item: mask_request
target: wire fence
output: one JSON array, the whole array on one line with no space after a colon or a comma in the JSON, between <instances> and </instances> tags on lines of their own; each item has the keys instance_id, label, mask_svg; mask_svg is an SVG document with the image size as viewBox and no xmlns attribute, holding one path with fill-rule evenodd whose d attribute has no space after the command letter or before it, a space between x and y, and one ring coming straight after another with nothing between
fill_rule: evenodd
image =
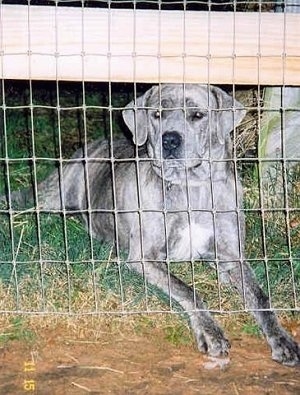
<instances>
[{"instance_id":1,"label":"wire fence","mask_svg":"<svg viewBox=\"0 0 300 395\"><path fill-rule=\"evenodd\" d=\"M256 308L248 305L246 291L243 297L238 296L224 278L233 261L238 265L249 262L259 283L269 298L271 309L294 314L300 310L300 181L299 150L300 88L256 86L228 85L217 91L213 84L197 86L179 84L168 91L161 83L154 92L152 84L111 82L14 81L2 79L0 177L0 311L6 313L47 314L127 314L181 312L183 296L176 295L176 280L188 285L192 303L185 307L185 311L199 309L222 313L244 312ZM212 11L295 12L300 6L296 0L291 4L269 2L131 1L48 1L47 5L59 6L120 8L195 11ZM239 178L244 190L243 205L240 204ZM27 7L42 5L37 1L25 1ZM203 305L198 305L197 293L203 298ZM242 106L248 114L240 116ZM231 188L225 187L229 176ZM227 248L234 251L226 256Z\"/></svg>"}]
</instances>

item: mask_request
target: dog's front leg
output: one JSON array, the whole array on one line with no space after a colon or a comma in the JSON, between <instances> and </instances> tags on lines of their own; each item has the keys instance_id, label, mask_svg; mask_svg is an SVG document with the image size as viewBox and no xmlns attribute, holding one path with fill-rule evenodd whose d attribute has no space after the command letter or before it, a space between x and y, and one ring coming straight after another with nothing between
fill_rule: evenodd
<instances>
[{"instance_id":1,"label":"dog's front leg","mask_svg":"<svg viewBox=\"0 0 300 395\"><path fill-rule=\"evenodd\" d=\"M235 287L243 299L246 309L249 309L255 318L266 337L272 351L272 358L276 361L289 366L294 366L300 363L300 350L299 346L287 332L281 326L275 313L270 310L270 305L269 300L258 284L250 267L247 262L228 263L228 255L227 257L226 262L218 264L222 272L221 278L224 277Z\"/></svg>"},{"instance_id":2,"label":"dog's front leg","mask_svg":"<svg viewBox=\"0 0 300 395\"><path fill-rule=\"evenodd\" d=\"M230 347L230 343L225 337L221 328L219 327L205 307L199 295L195 295L193 289L171 273L170 272L165 262L158 262L156 258L154 261L140 259L141 255L140 249L135 237L131 237L130 252L128 259L128 266L140 274L151 284L159 288L171 299L175 300L188 315L191 327L197 342L198 349L202 352L207 353L212 356L223 356L227 355Z\"/></svg>"}]
</instances>

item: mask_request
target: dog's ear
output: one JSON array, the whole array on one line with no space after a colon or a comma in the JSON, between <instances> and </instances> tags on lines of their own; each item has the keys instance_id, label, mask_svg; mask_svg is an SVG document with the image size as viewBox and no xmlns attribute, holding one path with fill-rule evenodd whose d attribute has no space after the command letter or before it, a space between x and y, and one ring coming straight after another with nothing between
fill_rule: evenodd
<instances>
[{"instance_id":1,"label":"dog's ear","mask_svg":"<svg viewBox=\"0 0 300 395\"><path fill-rule=\"evenodd\" d=\"M234 128L239 125L239 124L244 117L246 113L243 105L238 101L221 89L217 87L213 86L211 88L214 95L217 101L217 114L216 131L218 139L221 144L224 144L227 137Z\"/></svg>"},{"instance_id":2,"label":"dog's ear","mask_svg":"<svg viewBox=\"0 0 300 395\"><path fill-rule=\"evenodd\" d=\"M154 86L147 91L141 96L136 98L136 101L131 101L125 108L122 112L123 118L127 126L131 132L133 136L133 142L139 146L145 144L148 134L148 127L149 123L147 119L147 110L149 98L158 91L158 86Z\"/></svg>"}]
</instances>

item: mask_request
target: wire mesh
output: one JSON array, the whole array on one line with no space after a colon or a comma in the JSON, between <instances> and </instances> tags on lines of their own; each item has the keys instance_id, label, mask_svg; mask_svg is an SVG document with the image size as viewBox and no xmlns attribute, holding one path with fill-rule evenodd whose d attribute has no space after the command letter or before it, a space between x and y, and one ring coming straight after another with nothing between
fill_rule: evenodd
<instances>
[{"instance_id":1,"label":"wire mesh","mask_svg":"<svg viewBox=\"0 0 300 395\"><path fill-rule=\"evenodd\" d=\"M192 223L196 212L205 212L212 217L213 235L218 233L218 216L222 210L235 216L239 256L234 258L239 262L248 261L269 298L271 310L299 312L300 289L299 202L300 175L299 152L293 148L299 145L299 136L292 131L299 123L299 88L281 87L278 101L272 100L279 88L261 87L259 74L256 86L242 87L235 80L235 65L233 52L232 85L221 87L248 110L240 126L233 126L238 110L232 99L230 107L215 109L208 94L205 109L186 102L188 85L183 83L183 103L165 106L162 81L158 80L157 105L140 104L140 98L152 85L138 82L134 73L132 84L117 83L110 80L110 28L107 33L108 83L92 83L85 80L84 14L87 7L117 8L168 10L180 10L184 15L191 10L211 12L224 11L274 12L274 2L128 1L48 1L57 11L60 6L81 7L83 25L78 27L82 34L82 82L37 82L33 74L29 81L2 81L0 184L1 201L0 212L0 276L1 312L65 314L127 314L180 312L180 298L174 296L173 275L189 286L193 298L186 310L202 309L225 314L249 310L246 292L240 299L231 287L222 282L224 261L216 237L211 239L213 254L207 258L193 253L193 248L200 226L194 231ZM230 209L220 209L215 202L217 191L214 183L210 183L211 202L205 207L194 203L193 183L186 165L193 159L186 154L176 160L185 164L185 178L182 184L186 198L184 207L169 207L170 188L178 182L159 177L157 190L150 190L142 180L146 168L153 171L159 160L162 175L167 162L161 142L159 157L149 156L153 146L126 145L122 153L119 139L137 140L141 131L137 126L138 112L156 113L160 122L156 133L161 137L165 133L164 118L166 113L184 114L182 135L188 134L190 111L207 112L209 136L208 151L213 151L213 132L216 127L214 119L225 110L231 114L233 156L219 159L209 156L201 159L208 164L208 176L212 177L214 166L228 164L233 170L235 196ZM186 240L189 259L172 256L172 235L177 233L169 217L178 214L189 224ZM44 210L41 189L52 172L57 172L59 181L51 192L54 201L58 194L62 205ZM149 268L159 264L163 268L167 285L164 292L149 279ZM100 196L109 194L96 175L111 176L110 194L111 207L94 205ZM136 126L132 137L125 124L121 114L132 99ZM72 207L67 203L69 196L63 186L72 181L75 191L84 188L83 200ZM207 32L207 93L213 86L210 73L210 28ZM16 192L29 189L34 201L19 207ZM277 12L292 12L299 7L297 1L290 5L283 2L277 5ZM120 188L120 170L122 166L134 177ZM139 230L133 234L129 228L124 229L124 217L129 214ZM111 228L109 241L98 238L98 226ZM238 179L244 185L244 207L239 206ZM36 1L21 2L27 7L29 25L32 6L43 4ZM73 182L65 169L70 165L79 170ZM134 234L137 254L132 256L128 250ZM156 202L155 193L161 194L161 207L151 206L151 199ZM246 237L244 254L242 216L246 216ZM159 76L161 66L160 47L158 43L157 66ZM56 45L54 56L59 67L59 50ZM153 256L149 258L149 239L152 243ZM203 305L197 304L197 294L202 295ZM183 82L187 72L183 55ZM161 21L158 17L157 30L161 33ZM184 140L185 153L191 143ZM164 252L154 250L163 243ZM197 186L200 200L201 196L200 179ZM183 15L183 35L187 29ZM30 71L32 66L30 55L27 62ZM133 57L148 54L137 54L133 46ZM145 192L150 195L145 206ZM32 37L28 34L29 52ZM129 188L134 188L130 201ZM105 146L98 139L108 141ZM100 151L93 151L98 146L102 147ZM11 3L2 1L1 6ZM129 202L123 202L123 195Z\"/></svg>"}]
</instances>

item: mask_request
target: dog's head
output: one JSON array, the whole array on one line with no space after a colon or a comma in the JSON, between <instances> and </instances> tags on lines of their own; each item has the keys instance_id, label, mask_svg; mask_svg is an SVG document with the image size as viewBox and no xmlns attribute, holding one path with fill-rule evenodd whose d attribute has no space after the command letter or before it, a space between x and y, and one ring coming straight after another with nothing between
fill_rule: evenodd
<instances>
[{"instance_id":1,"label":"dog's head","mask_svg":"<svg viewBox=\"0 0 300 395\"><path fill-rule=\"evenodd\" d=\"M245 111L240 103L219 88L214 86L191 84L164 84L153 87L140 97L128 104L123 112L123 117L133 136L134 143L140 146L146 144L149 158L153 158L153 166L157 174L172 182L186 177L186 170L194 171L201 166L204 160L218 160L230 156L229 149L230 133L240 122L245 115Z\"/></svg>"}]
</instances>

